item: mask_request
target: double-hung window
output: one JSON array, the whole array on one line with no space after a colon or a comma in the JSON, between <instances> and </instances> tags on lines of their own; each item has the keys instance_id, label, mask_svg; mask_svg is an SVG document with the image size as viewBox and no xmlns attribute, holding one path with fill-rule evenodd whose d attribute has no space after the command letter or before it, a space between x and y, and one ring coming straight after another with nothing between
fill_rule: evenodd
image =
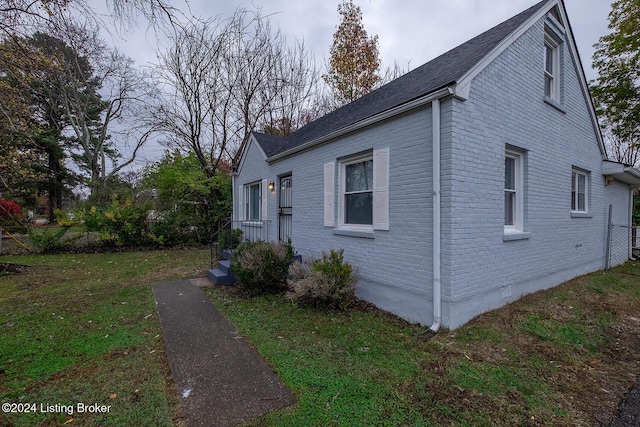
<instances>
[{"instance_id":1,"label":"double-hung window","mask_svg":"<svg viewBox=\"0 0 640 427\"><path fill-rule=\"evenodd\" d=\"M244 197L245 205L245 220L256 221L261 220L261 204L262 195L261 182L257 182L255 183L249 184L244 187L245 193Z\"/></svg>"},{"instance_id":2,"label":"double-hung window","mask_svg":"<svg viewBox=\"0 0 640 427\"><path fill-rule=\"evenodd\" d=\"M571 211L574 212L584 213L588 212L588 173L575 169L572 170L571 195Z\"/></svg>"},{"instance_id":3,"label":"double-hung window","mask_svg":"<svg viewBox=\"0 0 640 427\"><path fill-rule=\"evenodd\" d=\"M563 37L562 32L552 25L545 28L544 39L544 94L545 100L557 108L562 108L562 43Z\"/></svg>"},{"instance_id":4,"label":"double-hung window","mask_svg":"<svg viewBox=\"0 0 640 427\"><path fill-rule=\"evenodd\" d=\"M547 33L544 40L544 58L545 62L544 75L544 79L545 83L544 90L545 97L557 102L560 102L560 56L559 51L560 45L551 35Z\"/></svg>"},{"instance_id":5,"label":"double-hung window","mask_svg":"<svg viewBox=\"0 0 640 427\"><path fill-rule=\"evenodd\" d=\"M360 237L373 235L374 230L389 230L390 220L389 211L389 166L390 152L388 147L366 152L338 159L324 164L324 227L335 227L341 233L356 233ZM335 178L337 174L338 181L336 186ZM338 165L338 174L334 173Z\"/></svg>"},{"instance_id":6,"label":"double-hung window","mask_svg":"<svg viewBox=\"0 0 640 427\"><path fill-rule=\"evenodd\" d=\"M505 233L511 233L523 231L524 214L523 213L524 208L523 185L523 154L515 151L505 151L505 160L504 199L504 229Z\"/></svg>"},{"instance_id":7,"label":"double-hung window","mask_svg":"<svg viewBox=\"0 0 640 427\"><path fill-rule=\"evenodd\" d=\"M344 225L367 225L371 226L373 223L373 158L369 158L349 163L344 163Z\"/></svg>"}]
</instances>

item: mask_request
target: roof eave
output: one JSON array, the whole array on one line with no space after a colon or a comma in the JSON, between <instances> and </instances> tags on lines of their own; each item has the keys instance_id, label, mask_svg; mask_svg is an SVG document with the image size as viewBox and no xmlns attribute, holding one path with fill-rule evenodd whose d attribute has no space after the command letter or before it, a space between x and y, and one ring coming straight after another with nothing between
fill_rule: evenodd
<instances>
[{"instance_id":1,"label":"roof eave","mask_svg":"<svg viewBox=\"0 0 640 427\"><path fill-rule=\"evenodd\" d=\"M249 137L246 144L244 144L241 150L238 163L234 171L235 173L239 173L244 165L245 157L249 150L249 146L253 143L255 143L259 151L266 161L267 160L267 156L257 138L255 136L253 131Z\"/></svg>"},{"instance_id":2,"label":"roof eave","mask_svg":"<svg viewBox=\"0 0 640 427\"><path fill-rule=\"evenodd\" d=\"M310 149L329 142L335 139L387 119L428 104L437 99L443 98L454 94L455 83L451 83L450 85L413 100L359 121L317 138L295 147L272 156L266 159L268 163L272 163L282 159Z\"/></svg>"},{"instance_id":3,"label":"roof eave","mask_svg":"<svg viewBox=\"0 0 640 427\"><path fill-rule=\"evenodd\" d=\"M640 187L640 170L622 163L605 160L602 166L602 174L606 177L611 177L618 181L625 183L636 188Z\"/></svg>"}]
</instances>

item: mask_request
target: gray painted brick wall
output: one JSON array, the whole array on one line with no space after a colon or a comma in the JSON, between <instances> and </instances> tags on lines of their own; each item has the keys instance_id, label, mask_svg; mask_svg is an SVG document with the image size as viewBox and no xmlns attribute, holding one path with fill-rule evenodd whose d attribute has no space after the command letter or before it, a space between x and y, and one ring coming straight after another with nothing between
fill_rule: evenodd
<instances>
[{"instance_id":1,"label":"gray painted brick wall","mask_svg":"<svg viewBox=\"0 0 640 427\"><path fill-rule=\"evenodd\" d=\"M544 101L543 57L544 19L528 30L475 78L467 101L449 98L441 102L442 256L443 326L454 329L481 313L512 301L524 294L551 287L576 276L603 268L604 261L608 205L614 205L614 223L628 224L629 186L617 183L606 187L601 171L602 156L567 44L562 43L562 112ZM344 248L347 261L360 268L361 278L358 290L360 296L410 321L429 325L432 320L432 110L428 107L418 109L269 165L255 145L251 143L233 187L236 193L239 185L263 179L276 182L279 176L291 173L293 178L293 246L302 256L317 255L329 249ZM323 225L323 164L362 151L390 147L390 231L374 231L374 239L340 235ZM504 155L506 144L525 150L524 226L528 239L504 242ZM571 176L572 166L590 171L589 200L589 218L575 218L570 214ZM271 240L277 240L277 191L268 195L268 215ZM336 162L335 198L337 218L338 175ZM622 263L627 257L618 255L612 262Z\"/></svg>"},{"instance_id":2,"label":"gray painted brick wall","mask_svg":"<svg viewBox=\"0 0 640 427\"><path fill-rule=\"evenodd\" d=\"M479 75L473 81L469 99L465 101L453 100L451 168L454 172L449 183L453 196L447 209L451 210L451 237L442 242L450 258L447 279L449 290L445 295L445 324L453 329L484 311L506 304L522 295L553 286L578 275L602 268L604 259L607 213L608 205L612 203L618 219L626 222L629 188L619 184L605 188L601 170L602 158L578 78L566 43L562 44L562 112L544 101L543 56L544 24L544 19L528 30ZM504 153L506 144L525 150L524 228L530 235L528 239L503 242L504 204ZM575 218L571 216L571 178L572 166L590 171L589 218ZM618 258L617 263L627 260Z\"/></svg>"},{"instance_id":3,"label":"gray painted brick wall","mask_svg":"<svg viewBox=\"0 0 640 427\"><path fill-rule=\"evenodd\" d=\"M317 256L330 249L344 249L345 259L359 268L361 277L358 292L360 296L413 322L428 323L432 317L432 218L431 148L432 132L432 115L430 107L420 109L348 135L339 140L268 165L257 147L252 143L245 156L245 160L234 187L263 179L276 182L279 175L291 172L293 180L293 233L292 243L296 251L305 256ZM323 227L323 164L367 150L380 149L390 147L390 174L389 179L390 231L375 231L373 239L336 234L337 229ZM270 238L277 241L277 192L269 194L267 218L271 221ZM337 219L338 189L338 168L336 164L335 195Z\"/></svg>"}]
</instances>

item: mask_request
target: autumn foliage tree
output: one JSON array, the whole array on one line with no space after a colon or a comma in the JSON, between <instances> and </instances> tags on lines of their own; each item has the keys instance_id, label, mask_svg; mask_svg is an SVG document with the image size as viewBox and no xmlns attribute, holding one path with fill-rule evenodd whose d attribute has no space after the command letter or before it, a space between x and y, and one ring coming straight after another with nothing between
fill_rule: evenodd
<instances>
[{"instance_id":1,"label":"autumn foliage tree","mask_svg":"<svg viewBox=\"0 0 640 427\"><path fill-rule=\"evenodd\" d=\"M381 79L379 75L380 63L377 36L369 37L362 23L362 12L359 6L355 5L352 0L346 0L337 7L342 19L333 36L333 43L330 50L329 72L322 77L332 90L336 107L346 104L364 95L374 89Z\"/></svg>"},{"instance_id":2,"label":"autumn foliage tree","mask_svg":"<svg viewBox=\"0 0 640 427\"><path fill-rule=\"evenodd\" d=\"M640 2L636 0L617 0L612 5L612 9L609 15L609 28L612 32L600 38L593 57L593 65L600 75L591 87L597 112L606 138L610 156L615 160L628 164L635 164L639 161L640 143Z\"/></svg>"}]
</instances>

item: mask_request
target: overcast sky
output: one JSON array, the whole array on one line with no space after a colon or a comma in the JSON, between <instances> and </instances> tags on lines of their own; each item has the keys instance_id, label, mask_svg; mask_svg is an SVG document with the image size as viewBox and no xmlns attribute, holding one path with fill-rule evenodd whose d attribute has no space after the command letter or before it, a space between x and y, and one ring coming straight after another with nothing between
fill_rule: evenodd
<instances>
[{"instance_id":1,"label":"overcast sky","mask_svg":"<svg viewBox=\"0 0 640 427\"><path fill-rule=\"evenodd\" d=\"M364 25L369 35L378 35L381 59L384 65L393 65L395 60L401 67L413 69L535 4L539 0L354 0L362 8ZM291 39L303 40L318 61L324 63L328 57L333 34L339 21L337 9L340 0L238 0L234 1L188 0L190 11L194 16L206 18L221 16L230 17L239 6L252 10L260 9L263 15L268 15L272 23ZM611 0L564 0L588 80L597 77L591 69L592 46L602 36L608 32L607 17L610 10ZM146 29L146 25L142 22L139 30L127 35L126 40L114 39L113 43L143 66L156 62L157 41L155 33ZM173 4L187 11L187 3L180 0L174 0ZM104 0L91 0L91 2L104 4Z\"/></svg>"},{"instance_id":2,"label":"overcast sky","mask_svg":"<svg viewBox=\"0 0 640 427\"><path fill-rule=\"evenodd\" d=\"M364 26L369 35L378 35L381 59L384 67L393 65L395 60L403 69L413 69L536 4L539 0L353 0L362 9ZM182 0L173 0L173 4L182 9L196 17L209 18L218 16L229 17L239 7L260 11L263 16L268 15L273 27L278 27L291 40L302 40L319 63L325 64L328 58L333 35L339 22L337 7L341 0L188 0L188 4ZM600 37L608 33L608 16L611 0L564 0L588 81L598 76L591 68L593 46ZM111 42L142 66L157 63L156 52L159 48L156 34L141 21L139 30L128 33L123 39L111 36ZM164 150L155 143L148 146L135 165L140 166L150 160L157 160ZM97 10L104 9L105 0L88 0Z\"/></svg>"}]
</instances>

